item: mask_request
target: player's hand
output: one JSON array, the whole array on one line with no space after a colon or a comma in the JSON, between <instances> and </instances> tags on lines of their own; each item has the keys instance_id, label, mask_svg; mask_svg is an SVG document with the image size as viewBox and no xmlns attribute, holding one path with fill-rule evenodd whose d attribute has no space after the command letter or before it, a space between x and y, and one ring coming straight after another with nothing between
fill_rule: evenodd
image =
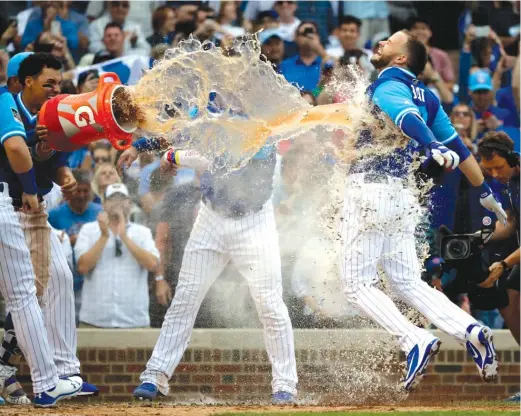
<instances>
[{"instance_id":1,"label":"player's hand","mask_svg":"<svg viewBox=\"0 0 521 416\"><path fill-rule=\"evenodd\" d=\"M123 152L119 158L117 164L117 168L121 175L122 169L124 167L129 169L133 162L137 159L139 155L137 150L135 147L131 146Z\"/></svg>"},{"instance_id":2,"label":"player's hand","mask_svg":"<svg viewBox=\"0 0 521 416\"><path fill-rule=\"evenodd\" d=\"M22 196L22 209L24 213L29 214L34 214L39 212L41 208L40 209L40 204L38 200L38 196L36 194L34 195L23 193Z\"/></svg>"},{"instance_id":3,"label":"player's hand","mask_svg":"<svg viewBox=\"0 0 521 416\"><path fill-rule=\"evenodd\" d=\"M106 212L102 212L100 213L99 213L97 218L101 233L103 237L109 237L109 218L107 213Z\"/></svg>"},{"instance_id":4,"label":"player's hand","mask_svg":"<svg viewBox=\"0 0 521 416\"><path fill-rule=\"evenodd\" d=\"M448 169L454 170L459 164L460 159L457 153L449 149L441 143L437 142L432 142L429 146L430 153L432 158L441 166Z\"/></svg>"},{"instance_id":5,"label":"player's hand","mask_svg":"<svg viewBox=\"0 0 521 416\"><path fill-rule=\"evenodd\" d=\"M75 178L71 175L68 175L64 177L62 182L61 191L65 200L69 200L76 191L78 186Z\"/></svg>"},{"instance_id":6,"label":"player's hand","mask_svg":"<svg viewBox=\"0 0 521 416\"><path fill-rule=\"evenodd\" d=\"M489 275L486 280L479 284L480 287L485 288L489 288L493 287L495 283L502 275L505 270L501 263L499 262L494 262L489 268Z\"/></svg>"},{"instance_id":7,"label":"player's hand","mask_svg":"<svg viewBox=\"0 0 521 416\"><path fill-rule=\"evenodd\" d=\"M36 127L36 134L39 140L43 141L47 141L48 137L48 130L46 126L38 124Z\"/></svg>"},{"instance_id":8,"label":"player's hand","mask_svg":"<svg viewBox=\"0 0 521 416\"><path fill-rule=\"evenodd\" d=\"M502 224L506 225L507 221L507 214L503 209L501 203L496 199L489 186L485 183L481 184L482 190L480 197L480 202L483 207L490 211L494 212L497 218Z\"/></svg>"},{"instance_id":9,"label":"player's hand","mask_svg":"<svg viewBox=\"0 0 521 416\"><path fill-rule=\"evenodd\" d=\"M162 174L166 174L174 176L178 173L177 172L178 166L174 163L173 163L168 159L172 157L172 153L175 153L174 149L170 149L161 157L160 164L160 170Z\"/></svg>"},{"instance_id":10,"label":"player's hand","mask_svg":"<svg viewBox=\"0 0 521 416\"><path fill-rule=\"evenodd\" d=\"M155 291L156 299L160 305L167 306L169 305L172 299L172 291L170 287L166 281L164 280L158 280L157 282L156 280Z\"/></svg>"}]
</instances>

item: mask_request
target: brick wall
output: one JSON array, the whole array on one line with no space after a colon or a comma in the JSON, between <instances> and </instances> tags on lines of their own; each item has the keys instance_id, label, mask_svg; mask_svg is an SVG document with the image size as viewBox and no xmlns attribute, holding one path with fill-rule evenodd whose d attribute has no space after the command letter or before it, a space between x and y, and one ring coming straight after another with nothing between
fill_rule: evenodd
<instances>
[{"instance_id":1,"label":"brick wall","mask_svg":"<svg viewBox=\"0 0 521 416\"><path fill-rule=\"evenodd\" d=\"M361 335L365 331L296 331L296 354L299 378L299 396L315 403L355 404L360 403L387 403L405 398L396 386L400 370L395 345L378 333L377 339ZM213 400L231 402L266 401L270 395L271 368L263 345L261 331L221 330L205 330L213 335L208 337L204 330L197 330L191 348L187 350L170 383L172 398L178 401L204 402ZM474 364L461 347L453 342L445 342L442 350L429 366L427 376L418 390L408 397L413 400L435 399L439 396L459 398L501 398L519 390L520 354L514 343L508 340L509 334L501 334L500 340L496 334L496 342L501 363L499 380L491 384L482 383ZM129 401L134 388L139 384L139 376L151 354L157 331L145 330L148 335L141 337L137 331L130 337L102 331L88 341L88 333L80 337L79 357L82 363L82 372L102 391L101 401ZM22 364L19 373L21 382L30 382L27 364ZM104 341L96 348L96 339ZM233 340L242 338L242 343Z\"/></svg>"}]
</instances>

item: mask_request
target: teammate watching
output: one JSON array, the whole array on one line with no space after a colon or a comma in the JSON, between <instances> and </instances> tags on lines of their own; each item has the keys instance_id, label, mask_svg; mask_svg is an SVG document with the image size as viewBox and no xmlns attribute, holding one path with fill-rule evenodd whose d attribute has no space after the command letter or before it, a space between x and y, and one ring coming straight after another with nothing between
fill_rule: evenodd
<instances>
[{"instance_id":1,"label":"teammate watching","mask_svg":"<svg viewBox=\"0 0 521 416\"><path fill-rule=\"evenodd\" d=\"M473 186L479 187L482 205L495 212L500 221L506 221L506 215L487 184L477 162L460 139L436 97L417 77L423 70L427 61L426 47L408 31L399 31L381 44L370 60L379 72L378 79L368 88L367 93L375 107L375 114L384 113L409 137L415 139L404 149L399 149L391 155L360 156L350 168L347 182L342 230L344 257L342 261L341 274L348 300L398 339L407 357L407 371L402 383L405 390L413 390L424 375L430 357L439 351L441 341L429 332L415 326L403 316L389 297L373 285L378 279L377 270L380 265L391 281L393 290L401 299L421 312L439 328L465 344L469 353L473 357L483 381L491 381L497 376L497 359L492 341L492 332L455 305L442 293L430 287L420 279L421 268L417 257L414 232L420 217L420 208L417 199L404 185L417 143L424 148L431 159L447 169L455 169L458 165ZM364 146L368 142L362 136L359 145Z\"/></svg>"},{"instance_id":2,"label":"teammate watching","mask_svg":"<svg viewBox=\"0 0 521 416\"><path fill-rule=\"evenodd\" d=\"M508 218L507 225L498 220L492 240L504 240L516 234L519 246L519 233L520 219L519 215L520 203L520 163L519 154L514 151L514 143L505 132L490 132L485 135L478 145L478 154L481 159L481 164L492 177L508 187L504 192L504 204L507 208ZM519 248L503 259L490 265L490 273L488 277L480 286L486 288L492 287L505 272L509 272L506 283L508 298L508 306L500 311L507 325L519 345L520 341L520 270L519 266L521 249Z\"/></svg>"}]
</instances>

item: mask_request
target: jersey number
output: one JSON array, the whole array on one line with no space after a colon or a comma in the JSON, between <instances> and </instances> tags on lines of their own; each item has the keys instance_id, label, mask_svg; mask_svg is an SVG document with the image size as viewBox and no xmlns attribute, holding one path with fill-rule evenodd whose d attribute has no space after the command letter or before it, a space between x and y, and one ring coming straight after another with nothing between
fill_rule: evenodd
<instances>
[{"instance_id":1,"label":"jersey number","mask_svg":"<svg viewBox=\"0 0 521 416\"><path fill-rule=\"evenodd\" d=\"M425 102L424 91L424 89L411 85L412 90L414 98L415 99L420 101Z\"/></svg>"}]
</instances>

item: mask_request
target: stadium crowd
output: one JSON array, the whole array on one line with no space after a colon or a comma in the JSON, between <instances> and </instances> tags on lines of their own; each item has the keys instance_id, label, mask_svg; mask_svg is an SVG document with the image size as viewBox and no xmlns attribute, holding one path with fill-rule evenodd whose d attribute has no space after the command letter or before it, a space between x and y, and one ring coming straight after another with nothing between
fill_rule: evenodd
<instances>
[{"instance_id":1,"label":"stadium crowd","mask_svg":"<svg viewBox=\"0 0 521 416\"><path fill-rule=\"evenodd\" d=\"M438 96L467 147L479 157L478 143L489 132L500 132L502 142L519 152L520 136L519 84L519 1L455 2L454 28L446 29L440 21L436 2L334 1L204 1L49 1L5 2L0 5L0 86L17 74L7 72L9 58L22 51L48 52L62 61L64 69L61 93L76 94L96 90L101 73L116 72L123 83L132 84L168 50L190 35L228 47L234 38L263 29L258 36L264 58L271 62L275 70L300 89L303 97L313 106L342 101L343 97L326 88L339 68L356 64L369 82L377 76L369 60L373 50L395 30L407 28L427 46L430 60L420 78ZM158 155L146 153L121 174L115 167L119 154L107 141L100 141L70 154L69 161L79 188L69 201L60 201L59 186L48 218L66 249L75 278L78 325L105 328L160 327L175 288L183 254L200 202L199 180L194 171L182 167L174 178L161 175ZM432 249L423 276L492 329L506 326L499 309L506 308L501 285L483 288L465 267L442 268L437 240L439 226L444 225L456 233L473 233L481 228L483 216L494 216L481 208L472 188L457 171L443 176L430 194ZM336 317L324 312L321 302L302 276L310 273L298 260L308 252L285 250L282 258L286 297L294 328L353 326L355 311L345 310ZM204 302L195 325L199 327L213 327L258 325L248 289L232 266L228 266ZM274 200L283 248L291 239L288 218L300 208L295 181L296 162L306 153L305 140L282 143L278 150L279 163L274 182ZM514 236L494 249L498 258L505 258L518 244ZM504 185L489 175L490 185L500 194ZM447 43L444 30L460 37ZM99 231L105 239L103 245L97 244Z\"/></svg>"}]
</instances>

